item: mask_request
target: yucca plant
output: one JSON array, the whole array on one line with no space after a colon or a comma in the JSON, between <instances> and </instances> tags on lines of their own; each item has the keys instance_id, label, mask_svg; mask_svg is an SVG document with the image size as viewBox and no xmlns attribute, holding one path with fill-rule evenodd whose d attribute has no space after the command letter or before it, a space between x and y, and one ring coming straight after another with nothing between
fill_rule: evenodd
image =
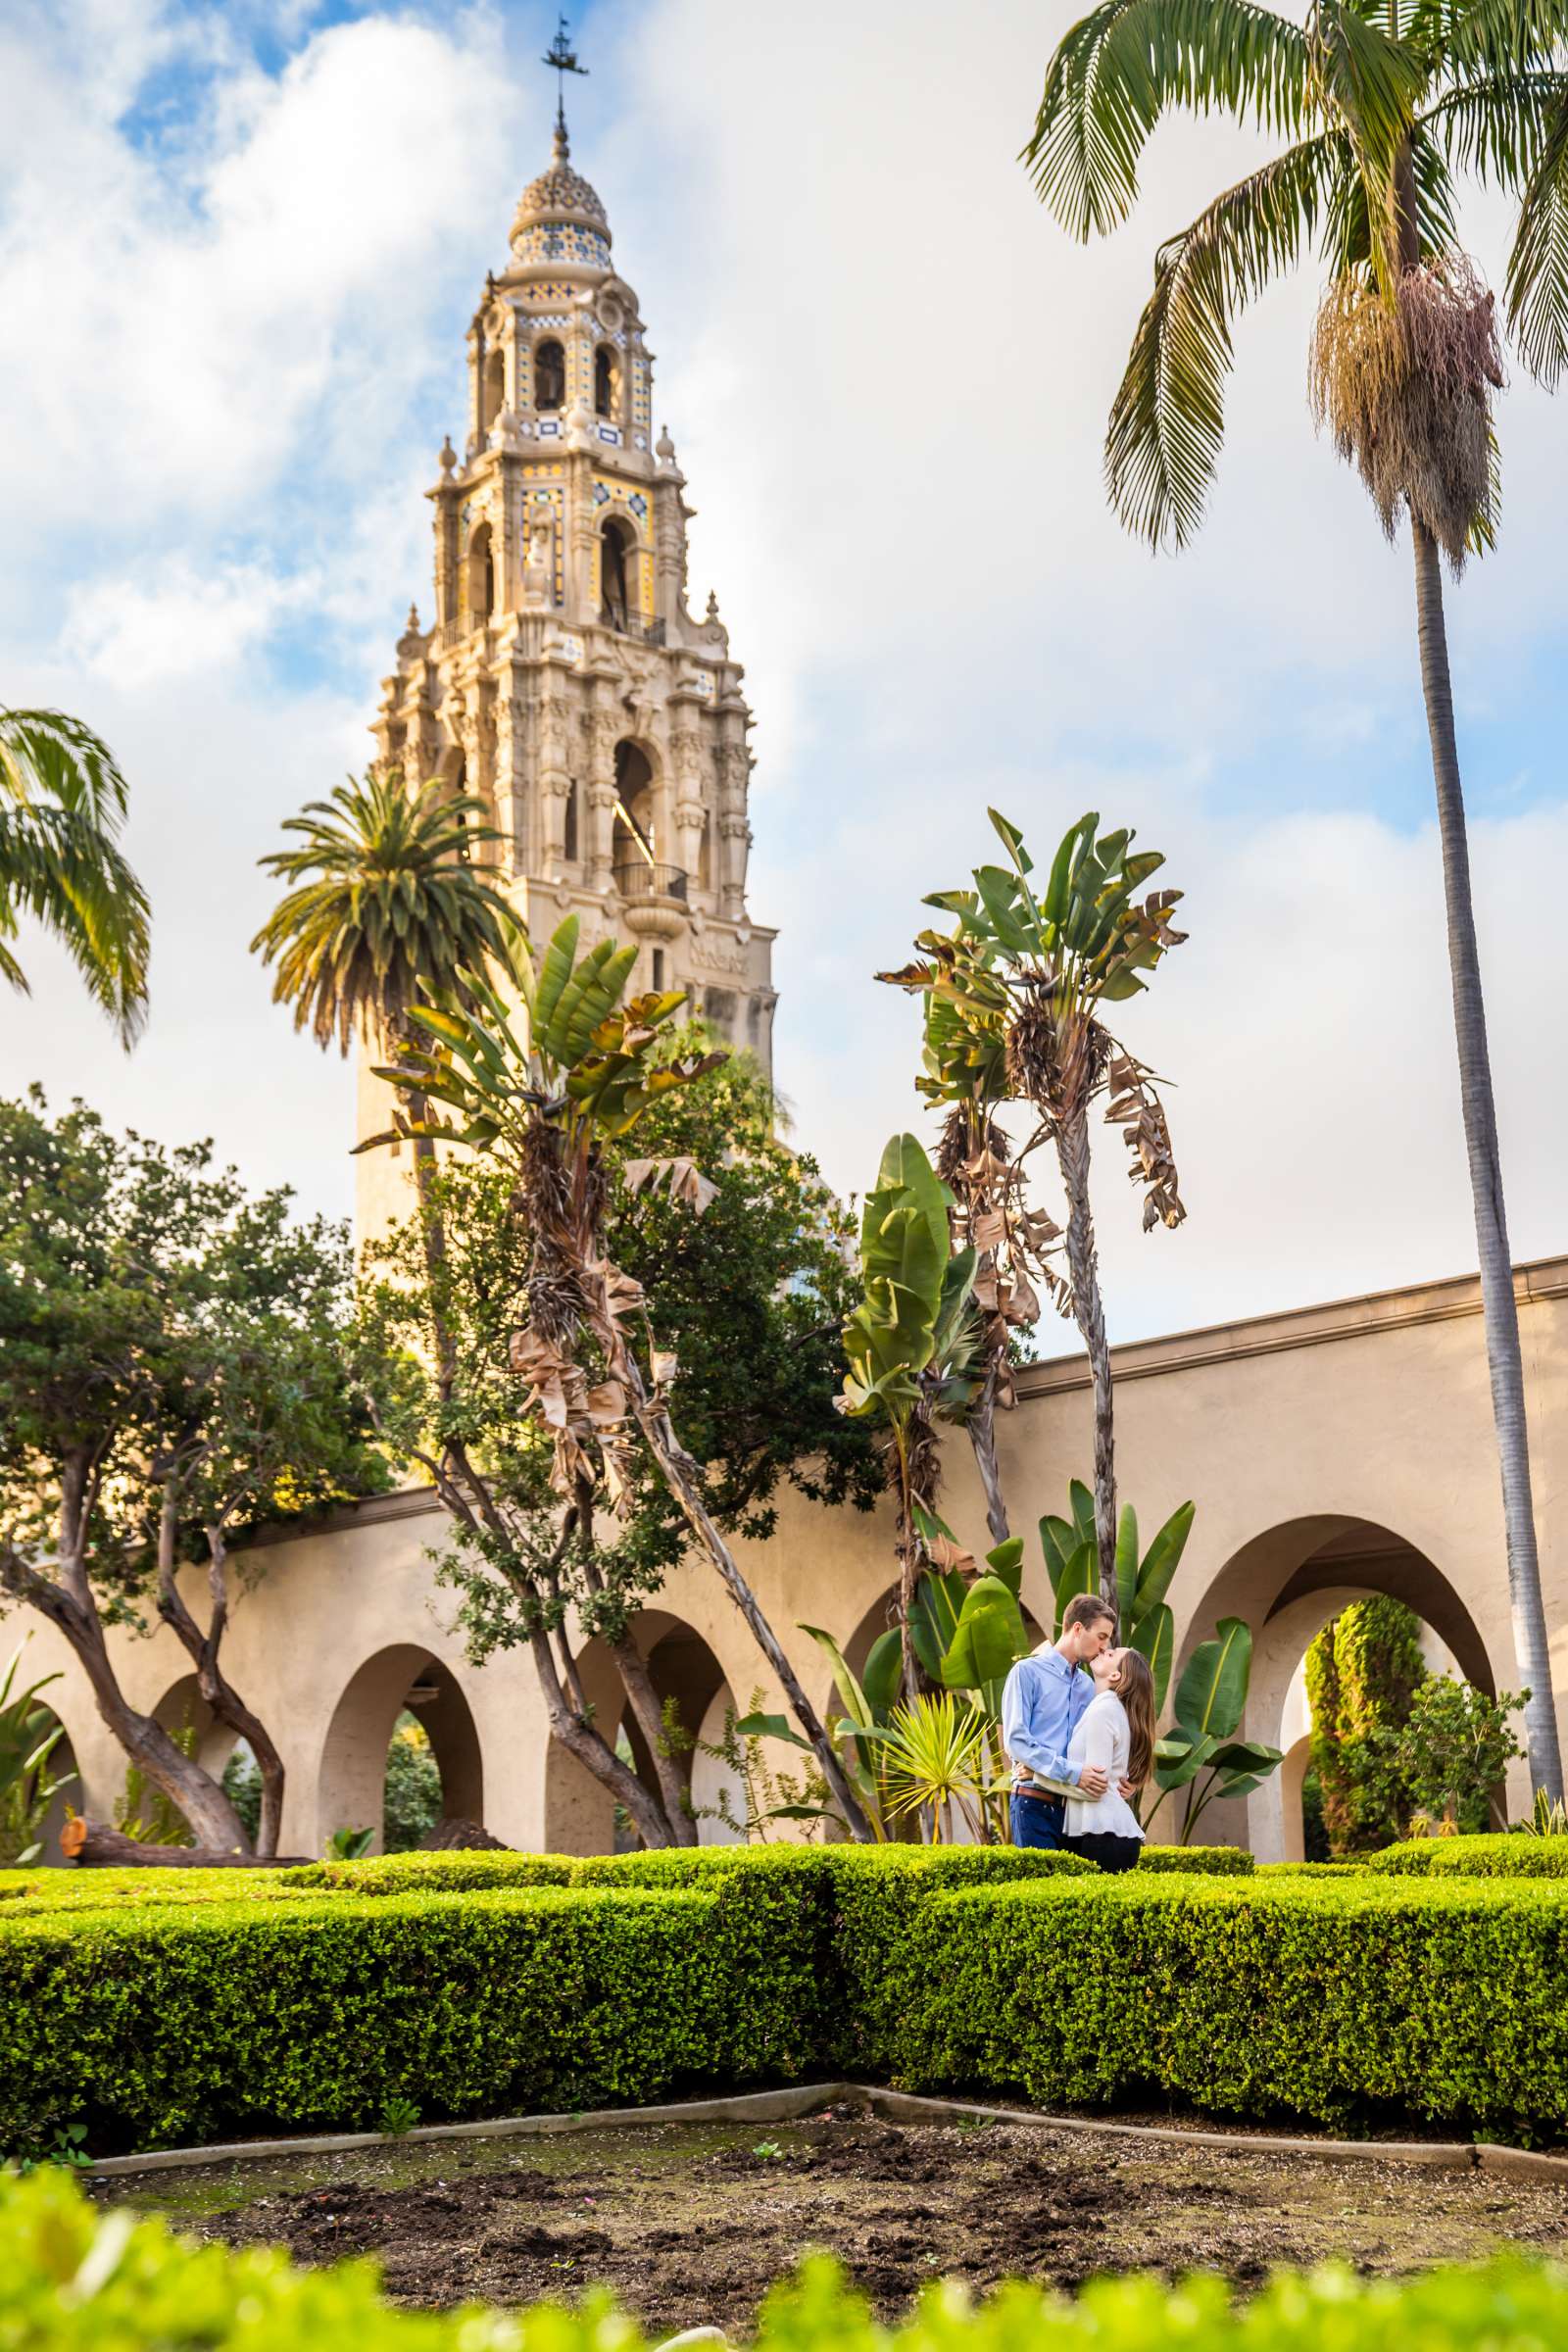
<instances>
[{"instance_id":1,"label":"yucca plant","mask_svg":"<svg viewBox=\"0 0 1568 2352\"><path fill-rule=\"evenodd\" d=\"M889 1725L877 1733L890 1821L917 1817L926 1841L935 1844L954 1842L956 1823L962 1825L969 1842L984 1842L984 1807L992 1780L984 1715L978 1707L946 1691L921 1694L908 1704L894 1708Z\"/></svg>"},{"instance_id":2,"label":"yucca plant","mask_svg":"<svg viewBox=\"0 0 1568 2352\"><path fill-rule=\"evenodd\" d=\"M109 1014L128 1049L146 1020L150 916L146 894L119 845L130 799L126 782L110 749L81 721L52 709L0 709L0 978L25 994L27 981L8 943L17 936L21 915L29 915L63 943L96 1003Z\"/></svg>"},{"instance_id":3,"label":"yucca plant","mask_svg":"<svg viewBox=\"0 0 1568 2352\"><path fill-rule=\"evenodd\" d=\"M707 1505L700 1471L680 1442L669 1414L668 1385L679 1367L656 1344L642 1288L605 1255L603 1227L610 1180L605 1154L662 1094L694 1083L725 1057L710 1052L662 1058L683 992L626 995L636 951L602 940L578 956L578 917L564 920L538 960L520 944L513 961L521 1009L513 1007L480 970L460 969L452 1001L413 1006L409 1033L423 1039L380 1070L407 1105L400 1130L498 1157L513 1175L530 1238L525 1322L513 1335L510 1357L554 1444L554 1482L566 1509L562 1542L588 1541L601 1493L612 1509L631 1476L634 1436L639 1435L699 1548L722 1580L778 1680L846 1821L858 1838L870 1834L836 1749ZM587 1723L569 1655L558 1660L542 1639L533 1643L554 1730L634 1810L645 1792ZM657 1763L668 1825L688 1842L696 1836L651 1685L629 1639L613 1649L629 1695ZM620 1179L633 1190L665 1185L701 1215L712 1190L691 1159L626 1161ZM461 1446L448 1444L446 1459L432 1465L443 1496L482 1545L488 1540L476 1479ZM392 1130L360 1148L391 1141Z\"/></svg>"},{"instance_id":4,"label":"yucca plant","mask_svg":"<svg viewBox=\"0 0 1568 2352\"><path fill-rule=\"evenodd\" d=\"M1531 1694L1526 1716L1532 1779L1553 1798L1564 1793L1533 1509L1523 1376L1477 945L1446 632L1440 552L1454 570L1492 542L1498 514L1493 397L1503 378L1494 301L1458 241L1456 178L1463 173L1506 196L1515 212L1505 278L1506 322L1526 368L1550 389L1560 380L1568 348L1568 0L1314 0L1303 24L1246 0L1106 0L1071 27L1052 58L1027 158L1041 195L1069 233L1083 240L1114 230L1133 209L1143 146L1165 112L1227 113L1289 142L1157 248L1153 281L1110 413L1105 455L1108 495L1123 523L1155 546L1183 547L1198 530L1220 451L1235 323L1245 305L1314 248L1329 276L1310 354L1311 404L1361 476L1390 538L1408 520L1414 564L1416 623L1441 835L1456 1041L1503 1497L1516 1652Z\"/></svg>"},{"instance_id":5,"label":"yucca plant","mask_svg":"<svg viewBox=\"0 0 1568 2352\"><path fill-rule=\"evenodd\" d=\"M1096 1530L1102 1588L1116 1604L1116 1504L1111 1374L1090 1195L1090 1111L1097 1097L1107 1097L1106 1119L1121 1128L1133 1155L1132 1178L1145 1189L1144 1226L1179 1224L1183 1216L1165 1115L1152 1074L1113 1035L1101 1015L1145 989L1145 974L1186 937L1169 922L1179 891L1136 892L1164 862L1160 853L1133 853L1129 830L1099 834L1099 815L1091 811L1069 830L1058 847L1043 893L1031 884L1032 861L1016 827L993 809L991 817L1010 863L975 869L972 889L935 893L924 902L956 917L952 933L922 932L915 940L918 961L879 977L941 1005L950 1028L943 1071L916 1081L929 1100L940 1101L956 1066L989 1073L1003 1056L1008 1097L1029 1102L1055 1152L1067 1200L1065 1298L1089 1352L1094 1384ZM1024 1241L1042 1251L1054 1235L1023 1228Z\"/></svg>"}]
</instances>

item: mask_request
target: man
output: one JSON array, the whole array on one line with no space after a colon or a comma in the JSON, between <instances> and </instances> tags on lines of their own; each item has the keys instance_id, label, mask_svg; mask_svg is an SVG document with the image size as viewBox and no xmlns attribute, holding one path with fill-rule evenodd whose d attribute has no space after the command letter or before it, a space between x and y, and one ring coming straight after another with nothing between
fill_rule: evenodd
<instances>
[{"instance_id":1,"label":"man","mask_svg":"<svg viewBox=\"0 0 1568 2352\"><path fill-rule=\"evenodd\" d=\"M1068 1764L1068 1748L1074 1727L1095 1692L1086 1667L1111 1644L1116 1623L1114 1610L1100 1594L1082 1593L1068 1601L1057 1642L1017 1661L1008 1673L1003 1693L1002 1740L1013 1766L1014 1784L1010 1801L1010 1835L1014 1846L1053 1849L1062 1844L1064 1798L1059 1792L1037 1786L1038 1780L1076 1787L1086 1798L1103 1795L1108 1780L1104 1767Z\"/></svg>"}]
</instances>

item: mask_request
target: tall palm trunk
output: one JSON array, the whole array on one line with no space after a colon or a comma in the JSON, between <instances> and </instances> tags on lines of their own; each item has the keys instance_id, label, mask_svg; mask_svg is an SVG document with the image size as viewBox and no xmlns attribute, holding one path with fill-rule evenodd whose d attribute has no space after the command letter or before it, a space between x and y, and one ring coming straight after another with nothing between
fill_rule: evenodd
<instances>
[{"instance_id":1,"label":"tall palm trunk","mask_svg":"<svg viewBox=\"0 0 1568 2352\"><path fill-rule=\"evenodd\" d=\"M981 1390L967 1416L967 1429L986 1502L987 1524L994 1544L1001 1545L1008 1541L1010 1530L1004 1495L1003 1492L996 1442L996 1403L1000 1367L995 1357L990 1361Z\"/></svg>"},{"instance_id":2,"label":"tall palm trunk","mask_svg":"<svg viewBox=\"0 0 1568 2352\"><path fill-rule=\"evenodd\" d=\"M1500 1464L1511 1610L1517 1658L1531 1694L1524 1712L1533 1786L1556 1800L1563 1796L1561 1759L1533 1509L1526 1403L1511 1255L1507 1236L1485 1012L1475 931L1466 828L1455 738L1440 564L1437 544L1421 524L1413 523L1418 637L1442 846L1451 982L1465 1133L1476 1226L1486 1339Z\"/></svg>"},{"instance_id":3,"label":"tall palm trunk","mask_svg":"<svg viewBox=\"0 0 1568 2352\"><path fill-rule=\"evenodd\" d=\"M1064 1243L1071 1287L1074 1319L1088 1352L1093 1376L1095 1526L1102 1594L1119 1611L1116 1560L1116 1494L1114 1456L1112 1382L1089 1190L1090 1155L1087 1105L1079 1105L1056 1122L1056 1147L1069 1211Z\"/></svg>"}]
</instances>

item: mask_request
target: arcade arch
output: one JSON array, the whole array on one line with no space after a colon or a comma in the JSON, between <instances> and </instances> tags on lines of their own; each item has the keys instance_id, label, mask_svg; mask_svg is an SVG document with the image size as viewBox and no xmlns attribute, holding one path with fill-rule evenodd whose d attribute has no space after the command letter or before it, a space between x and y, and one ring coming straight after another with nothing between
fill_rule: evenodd
<instances>
[{"instance_id":1,"label":"arcade arch","mask_svg":"<svg viewBox=\"0 0 1568 2352\"><path fill-rule=\"evenodd\" d=\"M1452 1670L1494 1696L1498 1687L1497 1669L1474 1615L1446 1569L1392 1528L1364 1519L1329 1514L1284 1522L1245 1544L1218 1572L1193 1610L1177 1663L1177 1677L1197 1644L1210 1637L1219 1618L1242 1617L1253 1631L1253 1649L1245 1733L1285 1751L1285 1762L1249 1798L1214 1804L1203 1816L1203 1841L1247 1843L1260 1862L1303 1857L1302 1786L1309 1763L1310 1718L1304 1695L1304 1658L1318 1632L1351 1602L1381 1592L1405 1602L1423 1622L1429 1662L1439 1671Z\"/></svg>"},{"instance_id":2,"label":"arcade arch","mask_svg":"<svg viewBox=\"0 0 1568 2352\"><path fill-rule=\"evenodd\" d=\"M339 1828L374 1827L373 1851L382 1850L387 1753L398 1719L407 1709L424 1729L440 1775L443 1816L482 1825L484 1821L484 1776L480 1741L466 1697L451 1667L419 1644L390 1644L363 1662L343 1690L329 1722L318 1772L317 1815L319 1839L323 1841Z\"/></svg>"},{"instance_id":3,"label":"arcade arch","mask_svg":"<svg viewBox=\"0 0 1568 2352\"><path fill-rule=\"evenodd\" d=\"M728 1707L744 1712L716 1653L696 1627L666 1611L642 1611L631 1631L662 1707L673 1701L683 1730L709 1744L718 1744ZM610 1792L556 1740L550 1740L545 1766L545 1845L552 1852L608 1852L636 1842L635 1833L616 1835L616 1806ZM653 1761L640 1728L631 1715L612 1656L601 1636L595 1636L575 1654L578 1674L597 1727L613 1747L622 1739L641 1779L654 1786ZM744 1798L725 1768L694 1747L677 1761L696 1806L716 1808L720 1788L729 1789L731 1808L744 1820ZM709 1819L698 1823L698 1843L730 1843L733 1835L720 1821Z\"/></svg>"}]
</instances>

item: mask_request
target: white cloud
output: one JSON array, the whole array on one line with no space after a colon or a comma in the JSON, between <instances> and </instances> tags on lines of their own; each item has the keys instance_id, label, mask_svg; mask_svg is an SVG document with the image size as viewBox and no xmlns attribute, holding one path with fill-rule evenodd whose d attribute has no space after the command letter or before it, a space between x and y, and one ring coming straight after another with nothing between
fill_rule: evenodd
<instances>
[{"instance_id":1,"label":"white cloud","mask_svg":"<svg viewBox=\"0 0 1568 2352\"><path fill-rule=\"evenodd\" d=\"M203 671L233 669L264 641L282 614L319 601L319 583L307 573L285 579L257 565L227 565L203 573L177 555L167 560L152 580L133 573L79 582L70 591L66 617L56 652L63 667L74 662L116 688L155 690Z\"/></svg>"}]
</instances>

